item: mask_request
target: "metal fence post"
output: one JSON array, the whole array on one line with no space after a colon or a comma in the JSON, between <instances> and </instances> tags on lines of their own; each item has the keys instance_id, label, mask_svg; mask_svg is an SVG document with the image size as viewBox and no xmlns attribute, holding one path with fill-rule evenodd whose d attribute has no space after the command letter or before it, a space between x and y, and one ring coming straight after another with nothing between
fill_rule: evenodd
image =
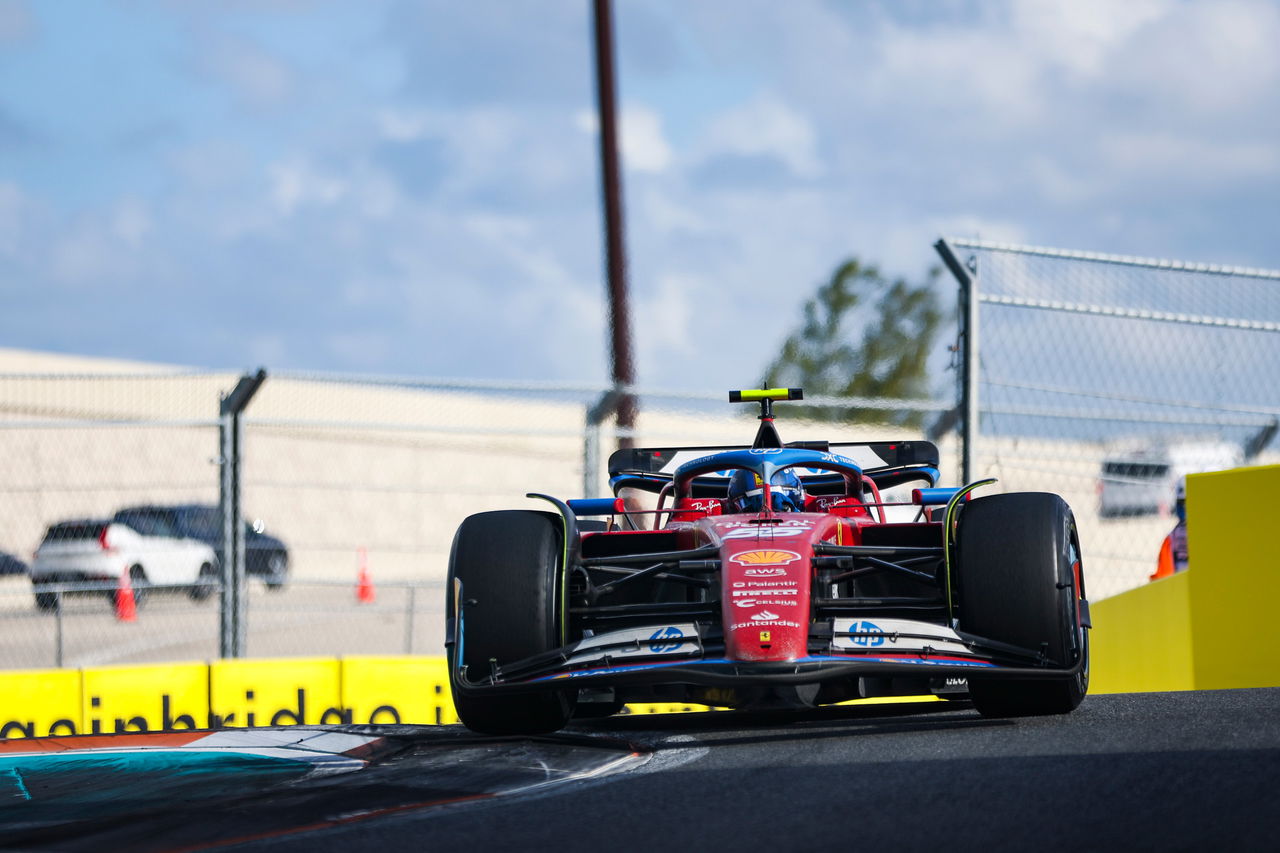
<instances>
[{"instance_id":1,"label":"metal fence post","mask_svg":"<svg viewBox=\"0 0 1280 853\"><path fill-rule=\"evenodd\" d=\"M979 306L977 264L976 256L970 256L966 265L960 262L945 239L940 239L933 245L960 286L962 337L962 377L961 402L963 441L961 463L963 484L973 482L977 476L975 459L979 432L979 337L978 332Z\"/></svg>"},{"instance_id":2,"label":"metal fence post","mask_svg":"<svg viewBox=\"0 0 1280 853\"><path fill-rule=\"evenodd\" d=\"M62 668L64 664L64 645L63 622L63 592L59 588L55 593L56 639L56 664L57 668Z\"/></svg>"},{"instance_id":3,"label":"metal fence post","mask_svg":"<svg viewBox=\"0 0 1280 853\"><path fill-rule=\"evenodd\" d=\"M246 621L245 566L244 539L240 498L241 414L266 377L265 369L259 369L255 375L241 377L235 388L220 400L220 508L223 525L222 536L222 585L220 601L220 657L241 658L245 652Z\"/></svg>"},{"instance_id":4,"label":"metal fence post","mask_svg":"<svg viewBox=\"0 0 1280 853\"><path fill-rule=\"evenodd\" d=\"M405 654L413 654L414 627L414 618L416 607L415 599L416 587L411 584L408 588L406 622L405 647Z\"/></svg>"},{"instance_id":5,"label":"metal fence post","mask_svg":"<svg viewBox=\"0 0 1280 853\"><path fill-rule=\"evenodd\" d=\"M597 402L587 410L585 418L584 437L583 482L583 498L594 498L599 478L600 452L599 454L601 425L604 420L615 413L625 394L617 387L603 393Z\"/></svg>"}]
</instances>

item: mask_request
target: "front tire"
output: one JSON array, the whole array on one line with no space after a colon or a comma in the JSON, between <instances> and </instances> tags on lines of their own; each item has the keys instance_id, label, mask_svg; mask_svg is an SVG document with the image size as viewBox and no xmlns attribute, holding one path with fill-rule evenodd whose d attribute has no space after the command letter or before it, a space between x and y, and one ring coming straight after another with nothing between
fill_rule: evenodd
<instances>
[{"instance_id":1,"label":"front tire","mask_svg":"<svg viewBox=\"0 0 1280 853\"><path fill-rule=\"evenodd\" d=\"M1088 632L1082 623L1083 575L1078 536L1072 511L1059 496L1046 493L1016 493L979 498L968 503L961 513L957 532L956 575L959 598L959 625L966 633L1040 652L1059 667L1071 667L1080 662L1078 673L1068 678L1024 679L1016 680L969 678L970 696L977 710L985 716L1002 717L1068 713L1078 706L1087 692L1089 667Z\"/></svg>"},{"instance_id":2,"label":"front tire","mask_svg":"<svg viewBox=\"0 0 1280 853\"><path fill-rule=\"evenodd\" d=\"M513 510L482 513L465 518L455 537L451 554L446 599L446 614L455 634L449 648L450 680L455 708L464 726L485 734L538 734L562 729L573 713L576 691L552 690L525 694L485 696L461 694L457 679L462 666L469 681L481 681L490 673L491 659L501 666L561 646L562 605L560 571L564 553L562 520L556 514ZM461 582L460 607L455 608L455 585Z\"/></svg>"}]
</instances>

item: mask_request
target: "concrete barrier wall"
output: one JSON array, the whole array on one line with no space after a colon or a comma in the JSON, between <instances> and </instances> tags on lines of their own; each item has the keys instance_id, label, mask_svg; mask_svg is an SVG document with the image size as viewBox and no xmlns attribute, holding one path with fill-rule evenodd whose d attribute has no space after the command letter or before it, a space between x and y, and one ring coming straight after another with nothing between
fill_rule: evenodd
<instances>
[{"instance_id":1,"label":"concrete barrier wall","mask_svg":"<svg viewBox=\"0 0 1280 853\"><path fill-rule=\"evenodd\" d=\"M1275 612L1280 596L1280 535L1275 496L1280 493L1280 465L1189 476L1187 486L1189 570L1093 604L1091 693L1103 693L1280 686L1280 625ZM1152 571L1157 557L1152 551Z\"/></svg>"}]
</instances>

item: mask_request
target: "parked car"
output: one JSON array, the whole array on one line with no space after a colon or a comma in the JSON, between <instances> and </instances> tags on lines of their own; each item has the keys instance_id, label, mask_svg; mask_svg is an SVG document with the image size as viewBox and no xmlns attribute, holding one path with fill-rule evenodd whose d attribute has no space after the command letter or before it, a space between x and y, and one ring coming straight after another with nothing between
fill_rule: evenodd
<instances>
[{"instance_id":1,"label":"parked car","mask_svg":"<svg viewBox=\"0 0 1280 853\"><path fill-rule=\"evenodd\" d=\"M1187 441L1167 444L1162 443L1128 446L1114 450L1106 456L1102 464L1098 486L1100 515L1105 518L1156 514L1171 509L1177 484L1188 474L1230 469L1244 464L1243 448L1228 442L1214 441Z\"/></svg>"},{"instance_id":2,"label":"parked car","mask_svg":"<svg viewBox=\"0 0 1280 853\"><path fill-rule=\"evenodd\" d=\"M35 553L30 572L37 607L45 611L56 607L56 592L48 589L49 584L90 581L118 581L127 571L136 598L141 601L150 585L181 586L195 599L202 600L212 592L217 573L217 557L210 546L193 538L184 537L171 527L141 519L80 519L59 522L50 526Z\"/></svg>"},{"instance_id":3,"label":"parked car","mask_svg":"<svg viewBox=\"0 0 1280 853\"><path fill-rule=\"evenodd\" d=\"M4 552L0 552L0 576L7 575L25 575L28 571L28 567L25 562L13 555Z\"/></svg>"},{"instance_id":4,"label":"parked car","mask_svg":"<svg viewBox=\"0 0 1280 853\"><path fill-rule=\"evenodd\" d=\"M132 524L151 525L162 525L179 536L198 540L211 546L222 565L222 515L219 506L202 504L177 504L173 505L145 505L122 509L116 513L115 520ZM283 541L266 533L260 522L244 525L246 575L261 577L271 591L282 589L287 581L289 564L287 547Z\"/></svg>"}]
</instances>

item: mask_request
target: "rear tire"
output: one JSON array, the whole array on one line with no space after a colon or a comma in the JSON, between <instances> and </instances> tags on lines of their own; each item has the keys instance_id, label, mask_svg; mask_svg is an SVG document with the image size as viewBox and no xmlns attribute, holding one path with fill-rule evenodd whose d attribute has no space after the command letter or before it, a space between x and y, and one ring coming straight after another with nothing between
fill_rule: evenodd
<instances>
[{"instance_id":1,"label":"rear tire","mask_svg":"<svg viewBox=\"0 0 1280 853\"><path fill-rule=\"evenodd\" d=\"M560 517L550 513L514 510L482 513L465 518L455 537L450 560L445 612L456 633L448 651L454 706L464 726L485 734L535 734L555 731L565 726L573 712L577 691L553 690L524 694L487 696L461 695L456 681L460 666L465 666L467 678L474 683L488 676L491 658L500 665L514 662L561 646L560 570L563 557L563 530ZM461 582L461 614L454 613L455 584Z\"/></svg>"},{"instance_id":2,"label":"rear tire","mask_svg":"<svg viewBox=\"0 0 1280 853\"><path fill-rule=\"evenodd\" d=\"M959 626L965 632L1044 654L1060 667L1069 667L1084 659L1078 673L1070 678L1024 679L1017 680L969 678L970 696L977 710L985 716L1002 717L1068 713L1078 706L1087 692L1089 667L1088 631L1082 626L1080 602L1084 597L1084 583L1076 525L1070 509L1059 496L1045 493L1016 493L979 498L968 503L961 512L957 534L956 573L959 601Z\"/></svg>"}]
</instances>

